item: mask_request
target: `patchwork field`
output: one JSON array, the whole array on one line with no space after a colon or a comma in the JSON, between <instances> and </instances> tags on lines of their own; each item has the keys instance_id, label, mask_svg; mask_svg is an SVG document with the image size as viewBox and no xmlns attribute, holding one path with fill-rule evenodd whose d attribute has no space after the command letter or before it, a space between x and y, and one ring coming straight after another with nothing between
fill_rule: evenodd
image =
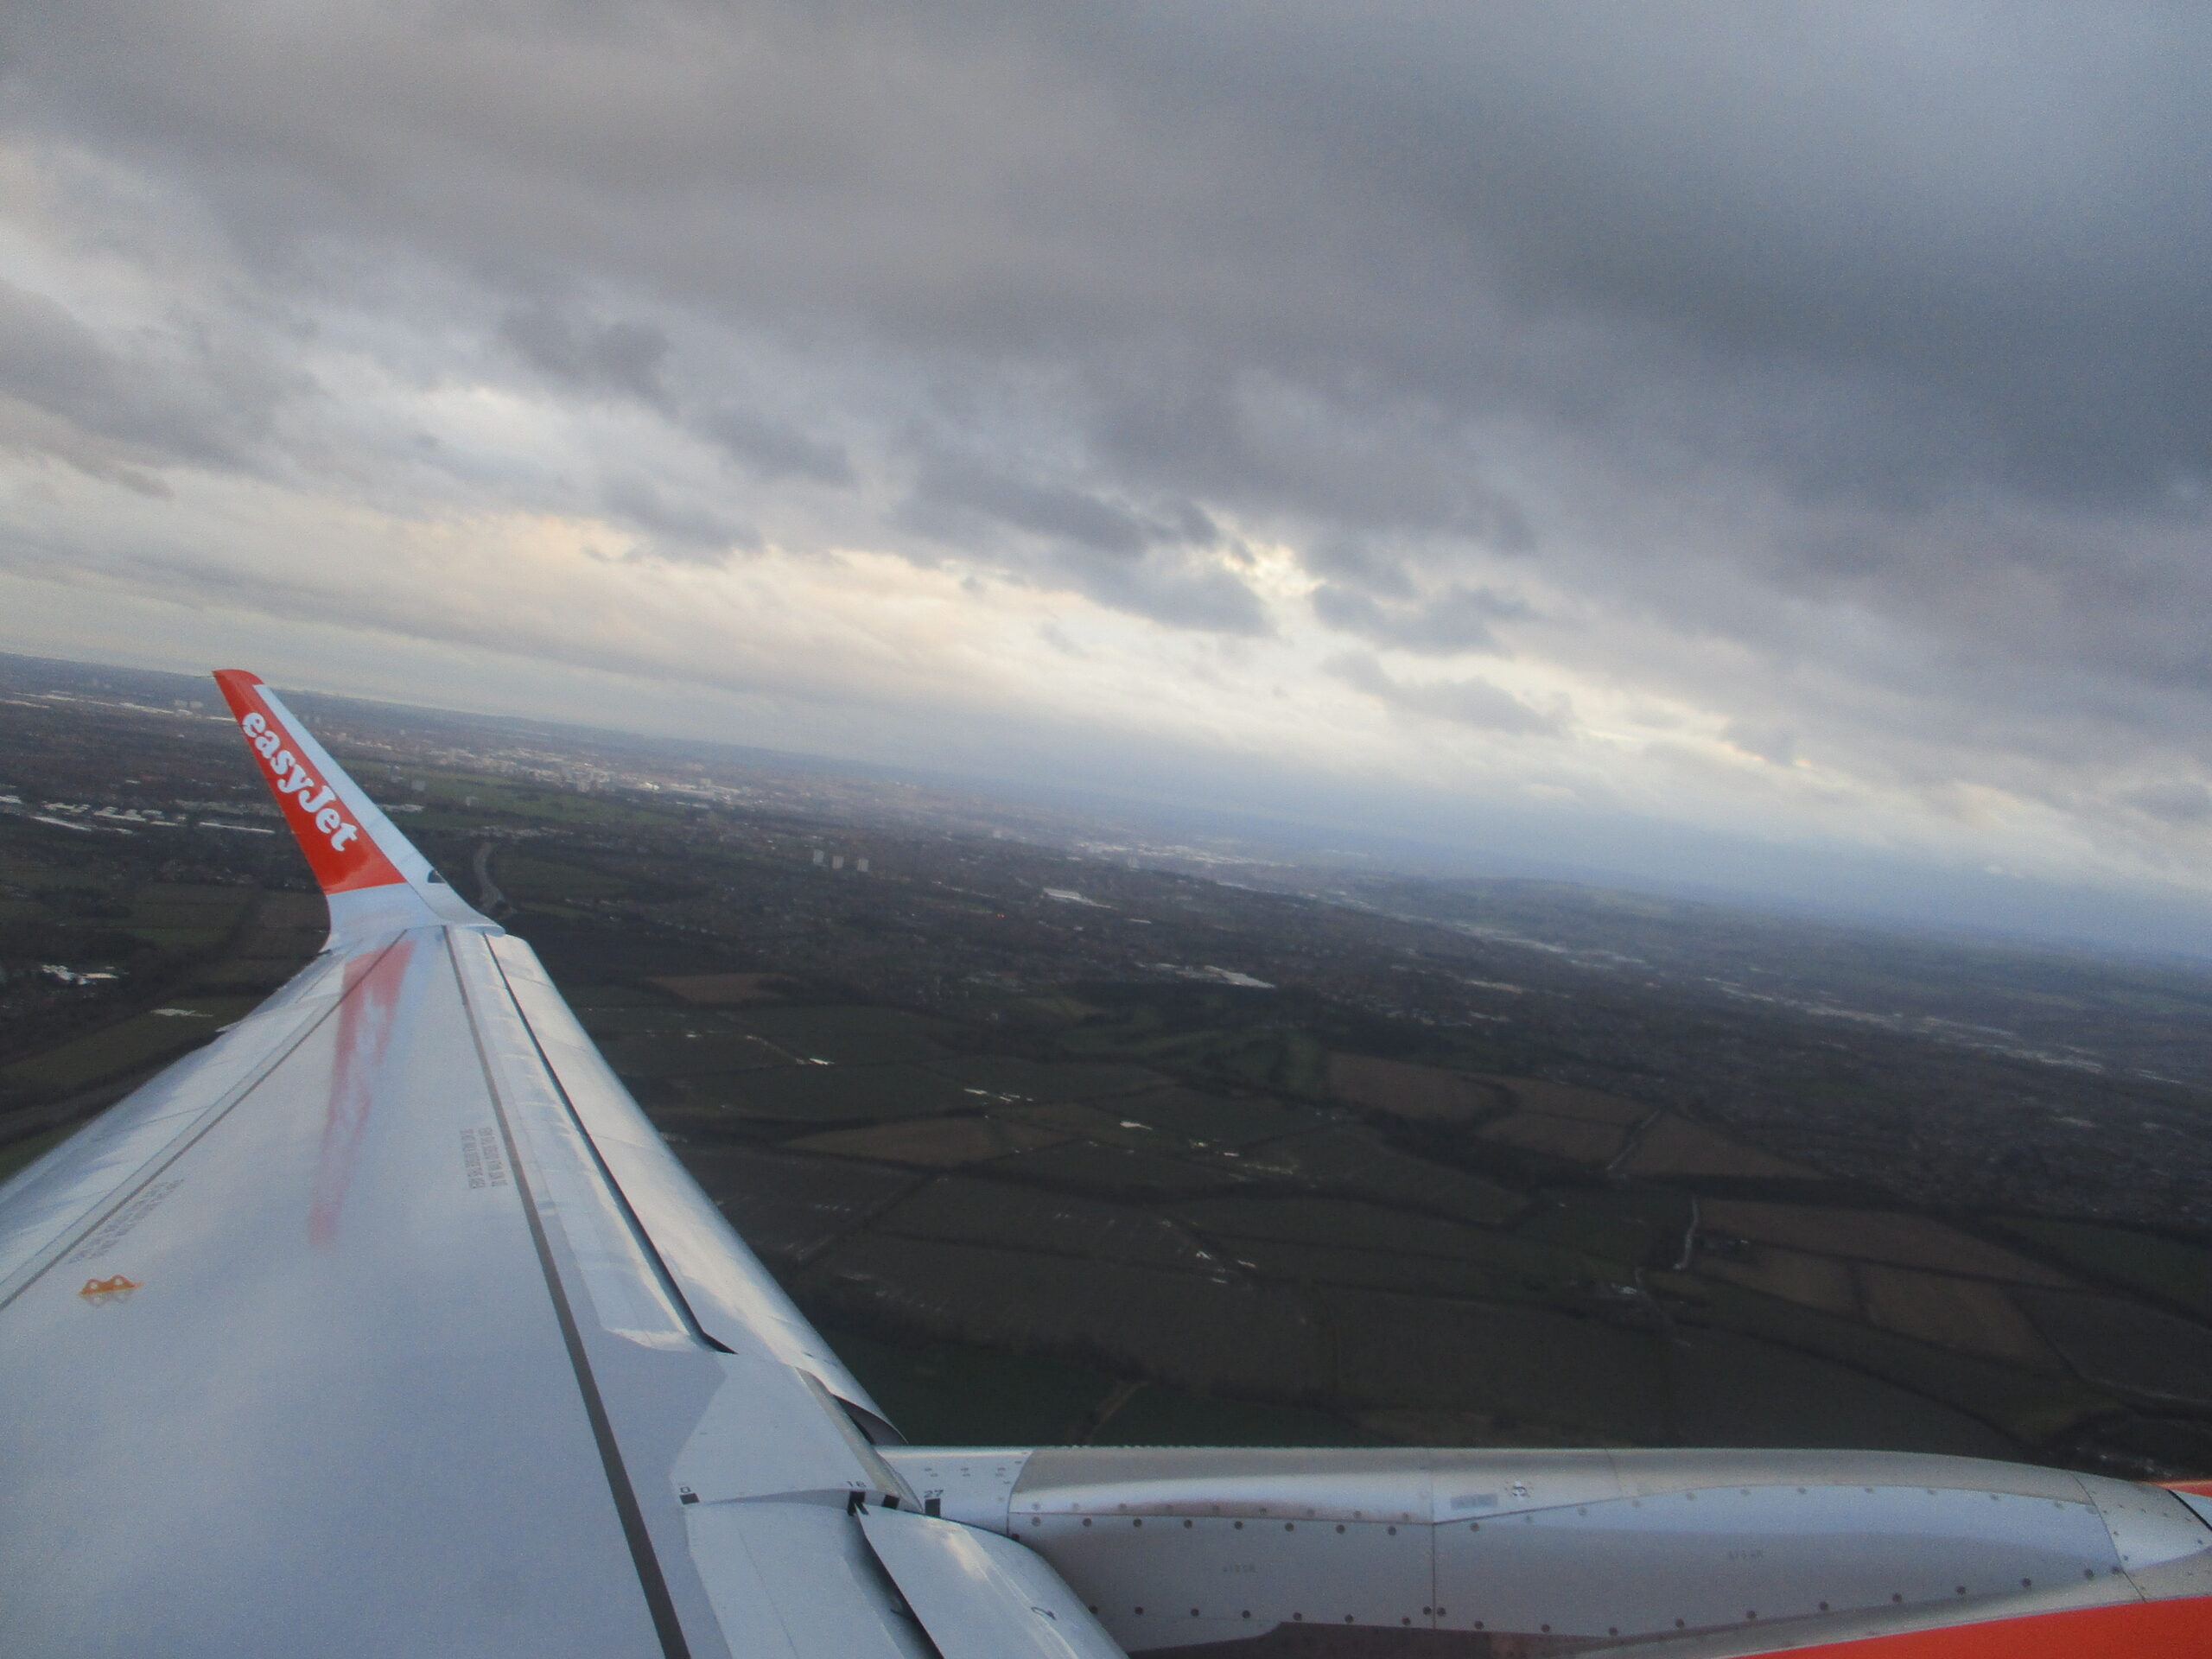
<instances>
[{"instance_id":1,"label":"patchwork field","mask_svg":"<svg viewBox=\"0 0 2212 1659\"><path fill-rule=\"evenodd\" d=\"M982 1412L932 1394L995 1376L1059 1377L1068 1390L1046 1414L1091 1432L1208 1433L1235 1440L1255 1423L1325 1424L1343 1440L1465 1438L1503 1443L1859 1444L2063 1458L2086 1432L2188 1443L2159 1413L2198 1410L2171 1332L2141 1319L2185 1319L2086 1291L2070 1255L2188 1291L2187 1273L2109 1230L2050 1234L1856 1205L1812 1173L1669 1109L1563 1083L1332 1051L1302 1094L1225 1077L1284 1065L1263 1034L1192 1033L1113 1008L1137 1039L1111 1059L1095 1001L1067 998L1069 1025L1026 1032L1019 1052L988 1052L976 1031L867 1005L760 1004L749 982L744 1004L715 1007L667 984L575 990L585 1019L645 1096L677 1079L686 1094L656 1110L694 1171L813 1311L868 1338L855 1362L927 1421L975 1423Z\"/></svg>"}]
</instances>

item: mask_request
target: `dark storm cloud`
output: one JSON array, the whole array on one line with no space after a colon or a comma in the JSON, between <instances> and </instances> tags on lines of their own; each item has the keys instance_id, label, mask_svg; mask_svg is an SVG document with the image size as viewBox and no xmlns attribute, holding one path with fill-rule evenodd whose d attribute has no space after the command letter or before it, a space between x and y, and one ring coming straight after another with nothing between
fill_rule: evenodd
<instances>
[{"instance_id":1,"label":"dark storm cloud","mask_svg":"<svg viewBox=\"0 0 2212 1659\"><path fill-rule=\"evenodd\" d=\"M2212 117L2201 91L2212 47L2212 13L2182 5L2088 14L2074 8L1703 3L1660 7L1500 5L1475 15L1420 4L1345 10L1318 4L1119 9L1083 35L1084 49L1181 96L1260 110L1306 155L1325 154L1340 210L1358 184L1406 230L1388 257L1453 260L1459 280L1491 274L1525 315L1611 318L1618 347L1543 366L1476 349L1448 315L1428 318L1432 382L1486 361L1573 415L1612 401L1589 378L1635 359L1748 397L1785 422L1727 435L1810 486L1885 496L1991 470L2020 489L2100 499L2149 495L2205 467L2211 439L2200 416L2212 378L2199 275L2212 232L2212 201L2198 185L2212 151Z\"/></svg>"},{"instance_id":2,"label":"dark storm cloud","mask_svg":"<svg viewBox=\"0 0 2212 1659\"><path fill-rule=\"evenodd\" d=\"M1254 370L1304 388L1362 435L1429 409L1437 421L1507 407L1605 427L1647 423L1812 489L1885 502L1986 475L2018 490L2091 499L2151 499L2206 467L2212 359L2200 302L2212 203L2196 185L2212 153L2202 86L2212 17L2197 9L1840 8L1764 3L1628 7L1243 4L1103 7L1077 14L973 4L921 20L898 8L848 8L831 23L766 5L736 17L680 3L370 12L149 8L96 0L19 20L17 106L189 175L270 253L329 232L400 236L493 275L584 268L740 314L851 316L909 342L1086 361L1116 452L1199 462L1277 490L1297 479L1295 435L1256 433L1233 405ZM509 331L547 372L655 396L664 346L619 322L595 334L524 308ZM1441 525L1489 517L1431 480L1398 482L1404 512ZM1393 510L1373 487L1344 510L1373 519Z\"/></svg>"}]
</instances>

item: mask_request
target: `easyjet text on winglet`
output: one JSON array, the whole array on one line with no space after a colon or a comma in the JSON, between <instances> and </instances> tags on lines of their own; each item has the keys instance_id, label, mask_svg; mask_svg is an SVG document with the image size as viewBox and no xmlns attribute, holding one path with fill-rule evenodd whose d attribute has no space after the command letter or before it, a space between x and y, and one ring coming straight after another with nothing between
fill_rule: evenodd
<instances>
[{"instance_id":1,"label":"easyjet text on winglet","mask_svg":"<svg viewBox=\"0 0 2212 1659\"><path fill-rule=\"evenodd\" d=\"M258 710L245 715L240 725L273 776L277 794L295 796L300 807L327 838L334 850L342 850L360 834L359 827L336 807L337 794L283 745L280 738Z\"/></svg>"}]
</instances>

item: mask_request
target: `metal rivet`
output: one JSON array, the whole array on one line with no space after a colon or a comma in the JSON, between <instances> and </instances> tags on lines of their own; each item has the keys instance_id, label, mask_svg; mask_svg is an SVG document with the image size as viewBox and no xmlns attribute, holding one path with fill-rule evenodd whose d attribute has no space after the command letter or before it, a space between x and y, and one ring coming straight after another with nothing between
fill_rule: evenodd
<instances>
[{"instance_id":1,"label":"metal rivet","mask_svg":"<svg viewBox=\"0 0 2212 1659\"><path fill-rule=\"evenodd\" d=\"M1033 1517L1032 1522L1033 1527L1041 1527L1041 1517Z\"/></svg>"},{"instance_id":2,"label":"metal rivet","mask_svg":"<svg viewBox=\"0 0 2212 1659\"><path fill-rule=\"evenodd\" d=\"M1388 1527L1387 1530L1388 1535L1393 1536L1396 1535L1397 1529L1395 1525Z\"/></svg>"},{"instance_id":3,"label":"metal rivet","mask_svg":"<svg viewBox=\"0 0 2212 1659\"><path fill-rule=\"evenodd\" d=\"M1249 1619L1252 1616L1249 1610L1243 1610L1241 1615L1242 1618Z\"/></svg>"},{"instance_id":4,"label":"metal rivet","mask_svg":"<svg viewBox=\"0 0 2212 1659\"><path fill-rule=\"evenodd\" d=\"M1194 1607L1190 1610L1190 1616L1193 1618L1199 1617L1199 1609Z\"/></svg>"},{"instance_id":5,"label":"metal rivet","mask_svg":"<svg viewBox=\"0 0 2212 1659\"><path fill-rule=\"evenodd\" d=\"M1084 1517L1081 1523L1084 1527L1089 1527L1092 1525L1091 1518Z\"/></svg>"},{"instance_id":6,"label":"metal rivet","mask_svg":"<svg viewBox=\"0 0 2212 1659\"><path fill-rule=\"evenodd\" d=\"M1966 1586L1961 1585L1955 1586L1955 1593L1963 1596L1966 1592Z\"/></svg>"},{"instance_id":7,"label":"metal rivet","mask_svg":"<svg viewBox=\"0 0 2212 1659\"><path fill-rule=\"evenodd\" d=\"M1402 1617L1402 1625L1409 1626L1411 1623L1411 1618L1408 1616L1405 1617Z\"/></svg>"},{"instance_id":8,"label":"metal rivet","mask_svg":"<svg viewBox=\"0 0 2212 1659\"><path fill-rule=\"evenodd\" d=\"M1893 1603L1901 1603L1903 1599L1900 1592L1892 1592L1891 1599Z\"/></svg>"},{"instance_id":9,"label":"metal rivet","mask_svg":"<svg viewBox=\"0 0 2212 1659\"><path fill-rule=\"evenodd\" d=\"M1189 1519L1185 1519L1182 1524L1185 1529L1191 1529L1193 1524L1192 1521Z\"/></svg>"},{"instance_id":10,"label":"metal rivet","mask_svg":"<svg viewBox=\"0 0 2212 1659\"><path fill-rule=\"evenodd\" d=\"M2024 1577L2021 1581L2023 1588L2032 1586L2032 1579Z\"/></svg>"},{"instance_id":11,"label":"metal rivet","mask_svg":"<svg viewBox=\"0 0 2212 1659\"><path fill-rule=\"evenodd\" d=\"M1345 1527L1341 1523L1338 1523L1335 1529L1338 1534L1343 1534L1345 1530Z\"/></svg>"},{"instance_id":12,"label":"metal rivet","mask_svg":"<svg viewBox=\"0 0 2212 1659\"><path fill-rule=\"evenodd\" d=\"M1470 1528L1471 1531L1478 1531L1480 1529L1480 1522L1470 1522Z\"/></svg>"},{"instance_id":13,"label":"metal rivet","mask_svg":"<svg viewBox=\"0 0 2212 1659\"><path fill-rule=\"evenodd\" d=\"M1758 1617L1757 1611L1754 1608L1753 1610L1747 1610L1745 1617L1749 1620L1755 1620Z\"/></svg>"},{"instance_id":14,"label":"metal rivet","mask_svg":"<svg viewBox=\"0 0 2212 1659\"><path fill-rule=\"evenodd\" d=\"M1679 1629L1685 1628L1686 1622L1683 1618L1676 1618L1674 1622L1675 1628Z\"/></svg>"},{"instance_id":15,"label":"metal rivet","mask_svg":"<svg viewBox=\"0 0 2212 1659\"><path fill-rule=\"evenodd\" d=\"M1141 1528L1143 1523L1141 1518L1135 1518L1132 1523L1134 1528Z\"/></svg>"},{"instance_id":16,"label":"metal rivet","mask_svg":"<svg viewBox=\"0 0 2212 1659\"><path fill-rule=\"evenodd\" d=\"M1141 1606L1138 1606L1135 1608L1135 1612L1139 1615L1142 1615L1146 1610Z\"/></svg>"},{"instance_id":17,"label":"metal rivet","mask_svg":"<svg viewBox=\"0 0 2212 1659\"><path fill-rule=\"evenodd\" d=\"M1547 1623L1541 1624L1540 1629L1542 1633L1549 1633L1551 1630L1551 1626Z\"/></svg>"},{"instance_id":18,"label":"metal rivet","mask_svg":"<svg viewBox=\"0 0 2212 1659\"><path fill-rule=\"evenodd\" d=\"M1235 1521L1233 1524L1235 1529L1243 1529L1244 1523L1242 1520Z\"/></svg>"},{"instance_id":19,"label":"metal rivet","mask_svg":"<svg viewBox=\"0 0 2212 1659\"><path fill-rule=\"evenodd\" d=\"M1293 1616L1294 1621L1302 1622L1303 1615L1301 1611L1294 1611Z\"/></svg>"},{"instance_id":20,"label":"metal rivet","mask_svg":"<svg viewBox=\"0 0 2212 1659\"><path fill-rule=\"evenodd\" d=\"M1294 1531L1295 1528L1294 1522L1286 1522L1283 1529L1287 1531Z\"/></svg>"},{"instance_id":21,"label":"metal rivet","mask_svg":"<svg viewBox=\"0 0 2212 1659\"><path fill-rule=\"evenodd\" d=\"M1353 1616L1349 1614L1343 1617L1343 1623L1351 1624L1354 1622Z\"/></svg>"},{"instance_id":22,"label":"metal rivet","mask_svg":"<svg viewBox=\"0 0 2212 1659\"><path fill-rule=\"evenodd\" d=\"M1818 1610L1824 1612L1829 1611L1829 1603L1824 1600L1818 1603Z\"/></svg>"}]
</instances>

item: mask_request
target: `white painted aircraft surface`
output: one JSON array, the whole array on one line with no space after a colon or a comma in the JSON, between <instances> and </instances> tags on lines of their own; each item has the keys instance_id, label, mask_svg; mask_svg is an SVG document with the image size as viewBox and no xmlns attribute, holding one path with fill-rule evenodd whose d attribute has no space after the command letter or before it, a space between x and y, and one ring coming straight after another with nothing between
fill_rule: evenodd
<instances>
[{"instance_id":1,"label":"white painted aircraft surface","mask_svg":"<svg viewBox=\"0 0 2212 1659\"><path fill-rule=\"evenodd\" d=\"M257 1011L0 1187L0 1655L27 1656L435 1655L753 1659L1097 1659L1179 1649L1178 1659L1508 1659L1626 1647L1675 1659L1807 1650L1877 1659L2212 1655L2212 1496L2038 1467L1951 1457L1825 1452L909 1447L672 1157L575 1020L530 949L462 902L263 683L232 670L215 677L329 900L325 951Z\"/></svg>"}]
</instances>

